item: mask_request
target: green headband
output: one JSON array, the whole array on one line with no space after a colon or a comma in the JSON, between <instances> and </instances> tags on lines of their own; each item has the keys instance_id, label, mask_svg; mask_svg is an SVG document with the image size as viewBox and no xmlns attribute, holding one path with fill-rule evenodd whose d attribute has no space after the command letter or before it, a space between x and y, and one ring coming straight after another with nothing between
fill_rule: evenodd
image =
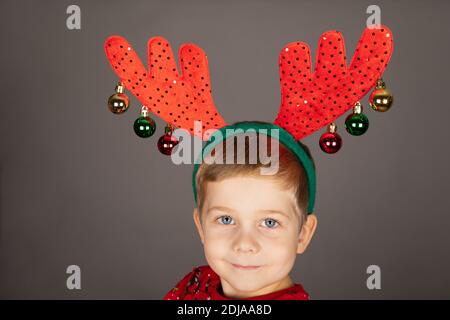
<instances>
[{"instance_id":1,"label":"green headband","mask_svg":"<svg viewBox=\"0 0 450 320\"><path fill-rule=\"evenodd\" d=\"M313 213L315 200L316 186L316 179L314 167L312 161L303 148L294 138L291 134L284 129L272 123L247 122L243 122L233 125L225 126L219 129L209 138L202 151L198 159L195 163L192 178L192 184L193 188L195 205L197 205L196 178L196 175L202 160L217 144L231 136L238 134L242 132L235 132L236 129L243 129L244 133L249 129L255 129L258 133L260 129L264 129L268 131L263 133L270 137L271 135L271 129L278 129L279 134L278 139L280 142L295 154L300 162L303 166L306 172L308 183L309 197L308 202L307 215Z\"/></svg>"}]
</instances>

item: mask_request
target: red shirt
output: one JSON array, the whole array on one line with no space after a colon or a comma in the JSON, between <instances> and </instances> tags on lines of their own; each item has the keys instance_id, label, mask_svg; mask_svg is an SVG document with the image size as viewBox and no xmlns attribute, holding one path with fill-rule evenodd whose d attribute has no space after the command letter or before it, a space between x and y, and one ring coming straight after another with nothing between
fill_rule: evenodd
<instances>
[{"instance_id":1,"label":"red shirt","mask_svg":"<svg viewBox=\"0 0 450 320\"><path fill-rule=\"evenodd\" d=\"M207 265L203 266L197 267L185 276L179 283L165 295L164 300L238 300L226 297L223 293L219 276ZM309 296L300 284L294 284L293 286L274 292L258 296L242 299L240 300L309 300Z\"/></svg>"}]
</instances>

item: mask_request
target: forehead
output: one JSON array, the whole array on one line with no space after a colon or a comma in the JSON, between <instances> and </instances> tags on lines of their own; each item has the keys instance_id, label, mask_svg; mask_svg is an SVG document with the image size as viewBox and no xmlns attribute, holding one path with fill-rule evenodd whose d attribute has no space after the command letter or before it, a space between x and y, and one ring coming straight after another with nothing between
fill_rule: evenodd
<instances>
[{"instance_id":1,"label":"forehead","mask_svg":"<svg viewBox=\"0 0 450 320\"><path fill-rule=\"evenodd\" d=\"M295 200L293 190L288 190L281 188L277 182L273 178L263 177L250 177L245 176L241 177L233 177L214 182L207 182L206 189L206 195L204 205L205 210L216 206L229 208L239 212L254 212L262 210L271 210L284 212L289 215L295 213Z\"/></svg>"}]
</instances>

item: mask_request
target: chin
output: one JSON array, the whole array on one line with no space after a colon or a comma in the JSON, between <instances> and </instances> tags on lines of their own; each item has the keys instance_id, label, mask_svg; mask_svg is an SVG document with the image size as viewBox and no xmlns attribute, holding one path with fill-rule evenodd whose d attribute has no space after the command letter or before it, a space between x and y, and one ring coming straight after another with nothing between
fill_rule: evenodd
<instances>
[{"instance_id":1,"label":"chin","mask_svg":"<svg viewBox=\"0 0 450 320\"><path fill-rule=\"evenodd\" d=\"M225 279L231 287L232 286L236 291L245 292L252 292L257 291L264 287L268 285L267 280L269 280L261 275L257 274L250 274L246 275L247 272L233 273L235 272L226 274Z\"/></svg>"},{"instance_id":2,"label":"chin","mask_svg":"<svg viewBox=\"0 0 450 320\"><path fill-rule=\"evenodd\" d=\"M232 286L235 291L238 291L242 293L249 293L257 291L264 287L264 285L259 283L255 283L254 281L226 281L228 282L230 286Z\"/></svg>"}]
</instances>

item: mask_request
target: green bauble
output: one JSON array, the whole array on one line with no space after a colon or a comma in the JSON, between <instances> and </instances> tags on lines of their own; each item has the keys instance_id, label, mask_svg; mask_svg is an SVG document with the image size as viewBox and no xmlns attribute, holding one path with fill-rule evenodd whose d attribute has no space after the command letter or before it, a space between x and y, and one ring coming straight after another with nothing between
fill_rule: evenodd
<instances>
[{"instance_id":1,"label":"green bauble","mask_svg":"<svg viewBox=\"0 0 450 320\"><path fill-rule=\"evenodd\" d=\"M139 118L135 120L134 125L134 130L136 134L137 135L142 138L147 138L153 135L155 131L156 127L156 123L155 122L152 118L143 116L140 116Z\"/></svg>"},{"instance_id":2,"label":"green bauble","mask_svg":"<svg viewBox=\"0 0 450 320\"><path fill-rule=\"evenodd\" d=\"M367 130L369 126L369 121L366 115L362 113L352 113L346 118L345 123L345 127L348 133L355 136L359 136L365 133Z\"/></svg>"}]
</instances>

